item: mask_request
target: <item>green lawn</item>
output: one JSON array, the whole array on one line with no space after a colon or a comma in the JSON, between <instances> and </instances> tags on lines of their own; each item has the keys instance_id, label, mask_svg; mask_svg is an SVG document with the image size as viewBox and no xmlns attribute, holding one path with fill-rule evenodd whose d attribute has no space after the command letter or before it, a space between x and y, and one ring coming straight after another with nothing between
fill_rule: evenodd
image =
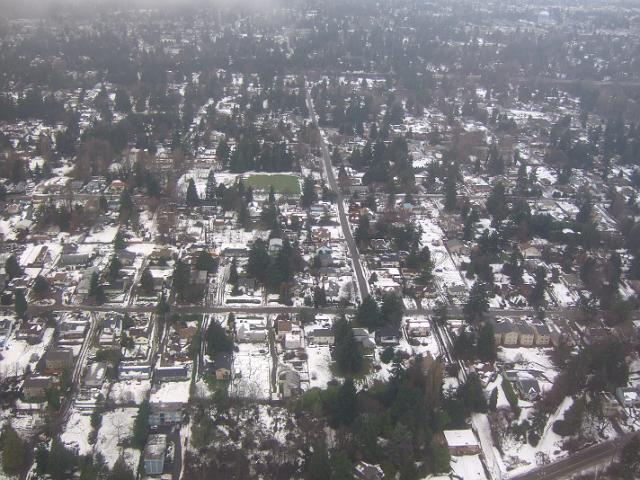
<instances>
[{"instance_id":1,"label":"green lawn","mask_svg":"<svg viewBox=\"0 0 640 480\"><path fill-rule=\"evenodd\" d=\"M262 175L264 174L253 174L244 180L245 184L254 188L257 189L269 191L272 185L276 193L281 193L300 194L300 185L298 177L294 175L286 174Z\"/></svg>"}]
</instances>

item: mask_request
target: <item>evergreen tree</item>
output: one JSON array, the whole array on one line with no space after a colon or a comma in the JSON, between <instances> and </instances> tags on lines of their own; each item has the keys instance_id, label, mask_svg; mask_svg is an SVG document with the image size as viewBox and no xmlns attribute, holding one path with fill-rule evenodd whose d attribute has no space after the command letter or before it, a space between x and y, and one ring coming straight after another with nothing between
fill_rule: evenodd
<instances>
[{"instance_id":1,"label":"evergreen tree","mask_svg":"<svg viewBox=\"0 0 640 480\"><path fill-rule=\"evenodd\" d=\"M116 110L122 113L129 113L132 107L130 98L126 90L122 89L118 89L116 93L115 100L115 106Z\"/></svg>"},{"instance_id":2,"label":"evergreen tree","mask_svg":"<svg viewBox=\"0 0 640 480\"><path fill-rule=\"evenodd\" d=\"M314 308L321 308L327 306L327 301L326 290L324 286L320 287L316 286L314 289L313 301L314 303Z\"/></svg>"},{"instance_id":3,"label":"evergreen tree","mask_svg":"<svg viewBox=\"0 0 640 480\"><path fill-rule=\"evenodd\" d=\"M135 480L135 475L126 463L122 456L118 458L113 468L109 473L107 480Z\"/></svg>"},{"instance_id":4,"label":"evergreen tree","mask_svg":"<svg viewBox=\"0 0 640 480\"><path fill-rule=\"evenodd\" d=\"M263 240L259 239L253 243L250 252L246 270L249 277L257 279L261 284L266 284L267 276L269 270L269 266L271 262L271 258L268 253L266 244Z\"/></svg>"},{"instance_id":5,"label":"evergreen tree","mask_svg":"<svg viewBox=\"0 0 640 480\"><path fill-rule=\"evenodd\" d=\"M219 143L216 150L216 155L219 161L224 165L228 165L230 157L230 148L225 137Z\"/></svg>"},{"instance_id":6,"label":"evergreen tree","mask_svg":"<svg viewBox=\"0 0 640 480\"><path fill-rule=\"evenodd\" d=\"M16 315L20 318L24 318L25 315L28 309L27 301L23 292L21 291L16 291L15 295L14 304Z\"/></svg>"},{"instance_id":7,"label":"evergreen tree","mask_svg":"<svg viewBox=\"0 0 640 480\"><path fill-rule=\"evenodd\" d=\"M112 282L116 280L121 269L122 265L117 255L113 255L110 260L107 270L107 277L110 282Z\"/></svg>"},{"instance_id":8,"label":"evergreen tree","mask_svg":"<svg viewBox=\"0 0 640 480\"><path fill-rule=\"evenodd\" d=\"M497 402L499 393L498 388L499 387L494 387L494 388L491 392L489 400L488 409L491 411L496 411L497 407Z\"/></svg>"},{"instance_id":9,"label":"evergreen tree","mask_svg":"<svg viewBox=\"0 0 640 480\"><path fill-rule=\"evenodd\" d=\"M504 185L500 182L493 187L493 189L486 202L487 211L492 215L494 223L498 224L507 217L508 209Z\"/></svg>"},{"instance_id":10,"label":"evergreen tree","mask_svg":"<svg viewBox=\"0 0 640 480\"><path fill-rule=\"evenodd\" d=\"M43 298L49 293L50 289L50 285L48 281L42 276L38 275L34 281L33 287L32 291L37 298Z\"/></svg>"},{"instance_id":11,"label":"evergreen tree","mask_svg":"<svg viewBox=\"0 0 640 480\"><path fill-rule=\"evenodd\" d=\"M214 173L213 169L210 169L208 174L205 195L206 201L210 204L214 204L216 200L216 195L217 187Z\"/></svg>"},{"instance_id":12,"label":"evergreen tree","mask_svg":"<svg viewBox=\"0 0 640 480\"><path fill-rule=\"evenodd\" d=\"M354 233L354 238L359 248L363 249L367 249L369 245L370 239L370 221L368 215L360 215L359 221Z\"/></svg>"},{"instance_id":13,"label":"evergreen tree","mask_svg":"<svg viewBox=\"0 0 640 480\"><path fill-rule=\"evenodd\" d=\"M225 352L229 352L233 350L233 341L227 333L226 329L215 321L212 321L209 326L206 333L207 349L207 353L211 359L218 353Z\"/></svg>"},{"instance_id":14,"label":"evergreen tree","mask_svg":"<svg viewBox=\"0 0 640 480\"><path fill-rule=\"evenodd\" d=\"M318 443L314 446L313 450L305 464L305 479L312 480L326 480L331 478L331 466L325 445L322 443Z\"/></svg>"},{"instance_id":15,"label":"evergreen tree","mask_svg":"<svg viewBox=\"0 0 640 480\"><path fill-rule=\"evenodd\" d=\"M120 220L125 223L132 218L134 211L134 207L133 200L130 193L128 189L122 191L120 197L120 201L119 210Z\"/></svg>"},{"instance_id":16,"label":"evergreen tree","mask_svg":"<svg viewBox=\"0 0 640 480\"><path fill-rule=\"evenodd\" d=\"M72 476L72 472L76 465L77 461L76 455L70 450L66 448L59 439L54 438L51 447L46 464L47 464L47 472L53 480L66 480Z\"/></svg>"},{"instance_id":17,"label":"evergreen tree","mask_svg":"<svg viewBox=\"0 0 640 480\"><path fill-rule=\"evenodd\" d=\"M114 238L114 248L116 251L120 251L124 249L126 246L125 237L124 239L124 234L121 229L119 229Z\"/></svg>"},{"instance_id":18,"label":"evergreen tree","mask_svg":"<svg viewBox=\"0 0 640 480\"><path fill-rule=\"evenodd\" d=\"M195 184L193 178L190 178L188 183L186 195L186 204L190 207L194 207L199 205L200 201Z\"/></svg>"},{"instance_id":19,"label":"evergreen tree","mask_svg":"<svg viewBox=\"0 0 640 480\"><path fill-rule=\"evenodd\" d=\"M208 250L200 250L196 258L195 267L198 270L205 270L209 273L213 273L217 268L217 262Z\"/></svg>"},{"instance_id":20,"label":"evergreen tree","mask_svg":"<svg viewBox=\"0 0 640 480\"><path fill-rule=\"evenodd\" d=\"M358 307L355 320L358 325L371 329L375 329L383 325L383 322L377 302L374 299L371 295L367 295Z\"/></svg>"},{"instance_id":21,"label":"evergreen tree","mask_svg":"<svg viewBox=\"0 0 640 480\"><path fill-rule=\"evenodd\" d=\"M481 328L478 336L477 349L478 358L482 361L487 362L493 362L496 358L496 348L493 324L487 321Z\"/></svg>"},{"instance_id":22,"label":"evergreen tree","mask_svg":"<svg viewBox=\"0 0 640 480\"><path fill-rule=\"evenodd\" d=\"M312 206L318 199L318 197L315 188L315 182L312 176L310 175L304 178L301 199L301 206L306 209Z\"/></svg>"},{"instance_id":23,"label":"evergreen tree","mask_svg":"<svg viewBox=\"0 0 640 480\"><path fill-rule=\"evenodd\" d=\"M140 405L133 425L133 445L139 449L143 449L146 443L150 427L149 422L150 408L149 401L145 399Z\"/></svg>"},{"instance_id":24,"label":"evergreen tree","mask_svg":"<svg viewBox=\"0 0 640 480\"><path fill-rule=\"evenodd\" d=\"M354 382L349 376L344 382L343 385L339 388L336 399L335 408L333 412L333 422L335 426L344 425L350 425L355 419L358 413L358 405L357 394Z\"/></svg>"},{"instance_id":25,"label":"evergreen tree","mask_svg":"<svg viewBox=\"0 0 640 480\"><path fill-rule=\"evenodd\" d=\"M504 158L499 153L496 145L492 143L487 161L487 171L490 176L503 175L505 166L504 163Z\"/></svg>"},{"instance_id":26,"label":"evergreen tree","mask_svg":"<svg viewBox=\"0 0 640 480\"><path fill-rule=\"evenodd\" d=\"M481 382L477 374L473 373L468 375L468 377L466 382L458 387L457 393L457 397L463 404L467 413L474 413L472 412L483 413L487 411L487 403Z\"/></svg>"},{"instance_id":27,"label":"evergreen tree","mask_svg":"<svg viewBox=\"0 0 640 480\"><path fill-rule=\"evenodd\" d=\"M335 355L336 363L340 371L345 374L357 374L362 370L363 362L363 356L361 347L355 338L351 324L343 317L336 321L334 326L335 344Z\"/></svg>"},{"instance_id":28,"label":"evergreen tree","mask_svg":"<svg viewBox=\"0 0 640 480\"><path fill-rule=\"evenodd\" d=\"M445 180L444 187L444 196L445 194L444 203L444 207L446 211L451 212L456 209L457 201L457 188L455 179L450 177Z\"/></svg>"},{"instance_id":29,"label":"evergreen tree","mask_svg":"<svg viewBox=\"0 0 640 480\"><path fill-rule=\"evenodd\" d=\"M472 287L466 304L464 305L463 310L465 318L468 322L473 323L483 318L484 314L487 312L489 305L487 297L487 289L485 284L477 280Z\"/></svg>"},{"instance_id":30,"label":"evergreen tree","mask_svg":"<svg viewBox=\"0 0 640 480\"><path fill-rule=\"evenodd\" d=\"M28 459L28 445L18 435L11 425L6 423L2 431L1 441L2 449L2 464L4 473L8 475L18 475L27 467Z\"/></svg>"},{"instance_id":31,"label":"evergreen tree","mask_svg":"<svg viewBox=\"0 0 640 480\"><path fill-rule=\"evenodd\" d=\"M150 271L147 267L143 272L141 276L140 285L143 292L147 295L151 295L154 291L154 281Z\"/></svg>"},{"instance_id":32,"label":"evergreen tree","mask_svg":"<svg viewBox=\"0 0 640 480\"><path fill-rule=\"evenodd\" d=\"M544 301L545 291L548 285L546 278L547 271L544 266L540 265L536 269L534 273L535 282L534 287L531 294L531 300L532 304L537 305L541 305Z\"/></svg>"},{"instance_id":33,"label":"evergreen tree","mask_svg":"<svg viewBox=\"0 0 640 480\"><path fill-rule=\"evenodd\" d=\"M229 283L235 287L238 285L239 277L237 266L237 261L235 257L234 257L231 262L229 274Z\"/></svg>"},{"instance_id":34,"label":"evergreen tree","mask_svg":"<svg viewBox=\"0 0 640 480\"><path fill-rule=\"evenodd\" d=\"M400 296L393 293L387 293L383 295L381 310L380 310L383 323L387 325L392 325L396 327L399 327L402 321L404 310L404 305Z\"/></svg>"},{"instance_id":35,"label":"evergreen tree","mask_svg":"<svg viewBox=\"0 0 640 480\"><path fill-rule=\"evenodd\" d=\"M331 480L351 480L354 478L353 473L353 467L351 462L349 458L344 450L336 450L331 456Z\"/></svg>"},{"instance_id":36,"label":"evergreen tree","mask_svg":"<svg viewBox=\"0 0 640 480\"><path fill-rule=\"evenodd\" d=\"M173 280L172 284L175 291L180 300L183 300L184 298L190 283L190 276L191 274L189 266L181 260L176 260L173 276Z\"/></svg>"},{"instance_id":37,"label":"evergreen tree","mask_svg":"<svg viewBox=\"0 0 640 480\"><path fill-rule=\"evenodd\" d=\"M619 469L624 479L632 479L640 477L640 434L636 434L626 443L622 449L619 462Z\"/></svg>"},{"instance_id":38,"label":"evergreen tree","mask_svg":"<svg viewBox=\"0 0 640 480\"><path fill-rule=\"evenodd\" d=\"M5 263L5 270L9 280L23 275L23 271L18 262L15 255L10 255L7 259Z\"/></svg>"},{"instance_id":39,"label":"evergreen tree","mask_svg":"<svg viewBox=\"0 0 640 480\"><path fill-rule=\"evenodd\" d=\"M104 289L100 281L100 277L98 272L94 271L91 277L89 291L89 296L96 304L100 304L104 303L105 299Z\"/></svg>"}]
</instances>

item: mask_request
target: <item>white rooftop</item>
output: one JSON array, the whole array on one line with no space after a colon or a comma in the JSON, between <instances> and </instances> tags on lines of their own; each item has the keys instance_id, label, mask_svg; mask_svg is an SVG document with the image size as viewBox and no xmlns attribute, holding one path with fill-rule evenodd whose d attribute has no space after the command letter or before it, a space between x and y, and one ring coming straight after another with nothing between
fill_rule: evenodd
<instances>
[{"instance_id":1,"label":"white rooftop","mask_svg":"<svg viewBox=\"0 0 640 480\"><path fill-rule=\"evenodd\" d=\"M480 446L472 430L467 429L465 430L447 430L443 431L446 440L449 447L467 447Z\"/></svg>"}]
</instances>

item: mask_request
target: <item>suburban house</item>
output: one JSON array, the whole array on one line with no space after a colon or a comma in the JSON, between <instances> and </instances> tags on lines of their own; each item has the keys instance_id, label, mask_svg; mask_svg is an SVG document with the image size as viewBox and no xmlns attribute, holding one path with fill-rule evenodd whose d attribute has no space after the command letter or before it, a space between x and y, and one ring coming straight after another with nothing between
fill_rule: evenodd
<instances>
[{"instance_id":1,"label":"suburban house","mask_svg":"<svg viewBox=\"0 0 640 480\"><path fill-rule=\"evenodd\" d=\"M400 334L399 330L392 326L386 326L375 331L376 342L380 345L385 346L394 346L399 344Z\"/></svg>"},{"instance_id":2,"label":"suburban house","mask_svg":"<svg viewBox=\"0 0 640 480\"><path fill-rule=\"evenodd\" d=\"M283 247L283 242L281 238L271 238L269 241L268 250L271 255L275 255L281 251Z\"/></svg>"},{"instance_id":3,"label":"suburban house","mask_svg":"<svg viewBox=\"0 0 640 480\"><path fill-rule=\"evenodd\" d=\"M425 337L429 335L430 327L430 322L425 319L409 319L407 322L407 332L410 337Z\"/></svg>"},{"instance_id":4,"label":"suburban house","mask_svg":"<svg viewBox=\"0 0 640 480\"><path fill-rule=\"evenodd\" d=\"M290 398L300 392L300 374L293 369L282 365L278 374L278 392L281 398Z\"/></svg>"},{"instance_id":5,"label":"suburban house","mask_svg":"<svg viewBox=\"0 0 640 480\"><path fill-rule=\"evenodd\" d=\"M160 475L164 472L164 467L167 444L167 439L165 434L151 434L149 436L143 454L144 468L146 475Z\"/></svg>"},{"instance_id":6,"label":"suburban house","mask_svg":"<svg viewBox=\"0 0 640 480\"><path fill-rule=\"evenodd\" d=\"M183 364L181 365L159 366L155 368L154 373L154 380L158 382L178 381L182 381L190 379L190 370L189 365Z\"/></svg>"},{"instance_id":7,"label":"suburban house","mask_svg":"<svg viewBox=\"0 0 640 480\"><path fill-rule=\"evenodd\" d=\"M72 350L57 349L47 351L44 358L46 370L55 371L59 372L68 369L72 368L74 363L74 358Z\"/></svg>"},{"instance_id":8,"label":"suburban house","mask_svg":"<svg viewBox=\"0 0 640 480\"><path fill-rule=\"evenodd\" d=\"M511 320L493 321L494 334L496 345L511 347L518 346L529 347L534 346L536 335L536 328L530 325L523 320L511 321ZM539 339L541 346L546 346L551 340L549 329L545 325L540 325L540 335Z\"/></svg>"},{"instance_id":9,"label":"suburban house","mask_svg":"<svg viewBox=\"0 0 640 480\"><path fill-rule=\"evenodd\" d=\"M96 362L89 365L87 372L83 381L84 386L88 388L101 388L104 382L106 375L106 370L107 366L106 362Z\"/></svg>"},{"instance_id":10,"label":"suburban house","mask_svg":"<svg viewBox=\"0 0 640 480\"><path fill-rule=\"evenodd\" d=\"M184 405L182 402L150 402L149 426L153 427L177 424L182 422Z\"/></svg>"},{"instance_id":11,"label":"suburban house","mask_svg":"<svg viewBox=\"0 0 640 480\"><path fill-rule=\"evenodd\" d=\"M214 373L216 380L229 380L231 375L232 357L231 353L224 352L220 352L215 355L213 362L210 367L211 371Z\"/></svg>"},{"instance_id":12,"label":"suburban house","mask_svg":"<svg viewBox=\"0 0 640 480\"><path fill-rule=\"evenodd\" d=\"M620 405L617 400L615 396L609 392L600 392L600 402L602 415L606 417L615 417L619 415L621 410Z\"/></svg>"},{"instance_id":13,"label":"suburban house","mask_svg":"<svg viewBox=\"0 0 640 480\"><path fill-rule=\"evenodd\" d=\"M53 386L53 381L51 377L33 376L25 379L22 388L23 394L25 401L42 400L45 398L47 389Z\"/></svg>"},{"instance_id":14,"label":"suburban house","mask_svg":"<svg viewBox=\"0 0 640 480\"><path fill-rule=\"evenodd\" d=\"M615 396L623 407L628 408L640 408L640 392L633 387L617 387L615 392Z\"/></svg>"},{"instance_id":15,"label":"suburban house","mask_svg":"<svg viewBox=\"0 0 640 480\"><path fill-rule=\"evenodd\" d=\"M379 465L375 465L369 464L363 461L359 461L356 465L354 469L354 477L358 480L383 480L385 477L384 473L382 469Z\"/></svg>"},{"instance_id":16,"label":"suburban house","mask_svg":"<svg viewBox=\"0 0 640 480\"><path fill-rule=\"evenodd\" d=\"M313 330L307 334L307 336L311 342L316 344L323 345L333 345L335 341L335 337L333 331L330 329L321 328Z\"/></svg>"},{"instance_id":17,"label":"suburban house","mask_svg":"<svg viewBox=\"0 0 640 480\"><path fill-rule=\"evenodd\" d=\"M443 433L449 453L452 455L474 455L480 453L480 445L474 433L471 429L465 429L461 430L444 430Z\"/></svg>"},{"instance_id":18,"label":"suburban house","mask_svg":"<svg viewBox=\"0 0 640 480\"><path fill-rule=\"evenodd\" d=\"M533 324L534 334L534 340L536 346L544 346L542 347L550 346L551 342L551 332L548 326L544 324Z\"/></svg>"},{"instance_id":19,"label":"suburban house","mask_svg":"<svg viewBox=\"0 0 640 480\"><path fill-rule=\"evenodd\" d=\"M536 400L539 396L541 391L538 381L532 378L525 377L519 376L515 383L515 387L522 399L530 401Z\"/></svg>"}]
</instances>

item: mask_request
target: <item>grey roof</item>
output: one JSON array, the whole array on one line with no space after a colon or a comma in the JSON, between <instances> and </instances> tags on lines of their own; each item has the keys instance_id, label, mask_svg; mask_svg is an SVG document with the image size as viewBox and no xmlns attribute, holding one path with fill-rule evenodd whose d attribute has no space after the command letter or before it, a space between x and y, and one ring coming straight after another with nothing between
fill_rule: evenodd
<instances>
[{"instance_id":1,"label":"grey roof","mask_svg":"<svg viewBox=\"0 0 640 480\"><path fill-rule=\"evenodd\" d=\"M313 337L333 337L334 335L333 331L330 329L326 329L320 328L322 329L315 329L308 333L308 336Z\"/></svg>"},{"instance_id":2,"label":"grey roof","mask_svg":"<svg viewBox=\"0 0 640 480\"><path fill-rule=\"evenodd\" d=\"M162 434L152 434L148 437L144 452L144 456L145 460L157 459L164 458L165 452L166 454L167 440L166 435Z\"/></svg>"}]
</instances>

